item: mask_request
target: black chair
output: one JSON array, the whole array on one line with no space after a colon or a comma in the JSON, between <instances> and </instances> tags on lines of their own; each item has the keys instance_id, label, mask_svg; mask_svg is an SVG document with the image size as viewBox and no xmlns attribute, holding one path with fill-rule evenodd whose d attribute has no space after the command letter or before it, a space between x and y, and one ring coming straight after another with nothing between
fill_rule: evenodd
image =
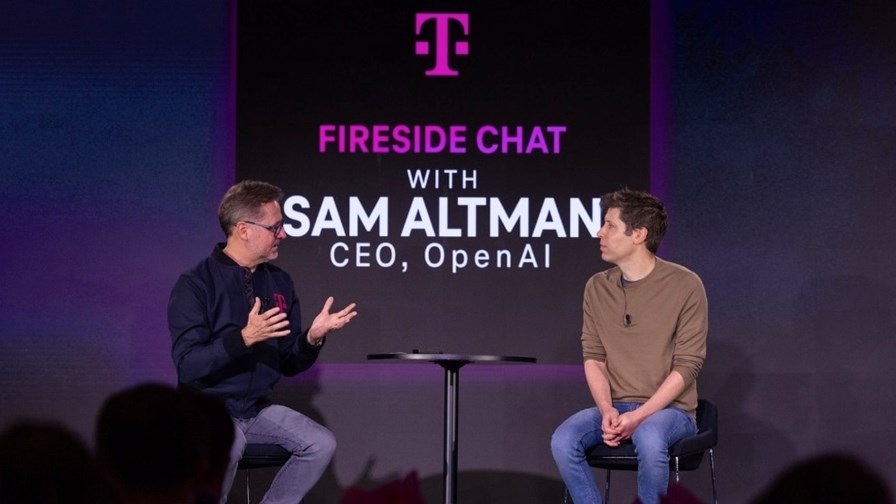
<instances>
[{"instance_id":1,"label":"black chair","mask_svg":"<svg viewBox=\"0 0 896 504\"><path fill-rule=\"evenodd\" d=\"M701 399L698 402L696 418L698 431L695 435L682 439L671 446L669 450L670 460L670 471L675 472L675 482L679 483L679 471L695 471L700 466L706 452L709 456L713 496L713 503L717 504L717 497L713 451L718 442L718 411L716 405L707 400ZM611 471L618 470L637 471L638 467L637 457L633 445L629 442L613 449L602 443L592 449L587 455L587 462L592 467L603 469L607 471L605 495L604 503L609 504Z\"/></svg>"},{"instance_id":2,"label":"black chair","mask_svg":"<svg viewBox=\"0 0 896 504\"><path fill-rule=\"evenodd\" d=\"M247 504L251 504L250 491L250 474L252 469L276 467L280 467L286 463L291 456L290 452L284 448L278 445L268 444L246 444L243 455L238 464L238 469L246 469L246 492Z\"/></svg>"}]
</instances>

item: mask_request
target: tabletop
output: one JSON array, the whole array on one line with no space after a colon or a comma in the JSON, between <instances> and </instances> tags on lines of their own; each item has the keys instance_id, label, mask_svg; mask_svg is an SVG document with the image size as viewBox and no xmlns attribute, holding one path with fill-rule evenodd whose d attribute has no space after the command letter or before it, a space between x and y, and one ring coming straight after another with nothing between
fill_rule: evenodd
<instances>
[{"instance_id":1,"label":"tabletop","mask_svg":"<svg viewBox=\"0 0 896 504\"><path fill-rule=\"evenodd\" d=\"M410 361L445 362L467 363L482 362L505 363L535 363L537 359L533 357L498 355L468 354L444 353L440 352L434 353L425 353L413 351L411 352L377 353L367 355L367 360L406 360Z\"/></svg>"}]
</instances>

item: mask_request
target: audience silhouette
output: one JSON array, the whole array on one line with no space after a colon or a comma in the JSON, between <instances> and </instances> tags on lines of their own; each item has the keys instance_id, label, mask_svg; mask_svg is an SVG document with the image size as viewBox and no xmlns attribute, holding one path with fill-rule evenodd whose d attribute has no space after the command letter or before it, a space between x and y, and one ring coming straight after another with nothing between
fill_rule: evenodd
<instances>
[{"instance_id":1,"label":"audience silhouette","mask_svg":"<svg viewBox=\"0 0 896 504\"><path fill-rule=\"evenodd\" d=\"M752 504L890 504L893 498L885 480L870 467L852 455L834 453L816 456L796 463L776 477L764 491L752 500Z\"/></svg>"},{"instance_id":2,"label":"audience silhouette","mask_svg":"<svg viewBox=\"0 0 896 504\"><path fill-rule=\"evenodd\" d=\"M95 459L80 439L67 428L53 422L19 421L0 434L0 501L22 504L214 504L220 501L230 450L234 437L234 426L226 409L217 399L188 390L152 383L136 386L113 394L102 405L96 423L96 455ZM892 493L886 481L868 465L853 455L833 453L820 455L795 463L779 475L760 493L752 499L751 504L807 504L812 503L893 504ZM406 477L371 490L351 488L341 497L340 504L381 503L423 504L416 472ZM682 487L673 484L662 502L666 504L700 504L700 500Z\"/></svg>"},{"instance_id":3,"label":"audience silhouette","mask_svg":"<svg viewBox=\"0 0 896 504\"><path fill-rule=\"evenodd\" d=\"M89 450L78 437L66 428L55 423L22 420L12 425L0 435L0 501L19 504L103 504L115 502L113 494L104 480Z\"/></svg>"},{"instance_id":4,"label":"audience silhouette","mask_svg":"<svg viewBox=\"0 0 896 504\"><path fill-rule=\"evenodd\" d=\"M170 504L212 504L220 501L228 460L228 456L234 435L233 424L225 408L216 399L184 389L178 389L158 384L145 384L114 394L103 404L97 420L96 443L97 460L121 498L123 504L163 503Z\"/></svg>"}]
</instances>

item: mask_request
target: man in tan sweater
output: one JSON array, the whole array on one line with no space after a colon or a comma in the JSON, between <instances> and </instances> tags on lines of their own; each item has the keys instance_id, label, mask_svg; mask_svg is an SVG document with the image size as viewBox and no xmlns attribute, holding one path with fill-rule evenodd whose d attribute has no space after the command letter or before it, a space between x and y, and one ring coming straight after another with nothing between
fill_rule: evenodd
<instances>
[{"instance_id":1,"label":"man in tan sweater","mask_svg":"<svg viewBox=\"0 0 896 504\"><path fill-rule=\"evenodd\" d=\"M668 447L682 438L696 433L697 377L705 357L708 322L706 294L699 276L685 268L658 258L656 252L666 229L666 215L661 202L646 192L623 190L604 195L600 201L605 220L599 232L601 259L616 266L596 274L588 282L584 292L582 341L585 376L596 406L574 414L558 427L552 438L552 454L575 504L601 503L601 498L591 469L585 459L586 453L600 442L612 447L632 441L639 456L638 495L644 504L657 503L669 484Z\"/></svg>"}]
</instances>

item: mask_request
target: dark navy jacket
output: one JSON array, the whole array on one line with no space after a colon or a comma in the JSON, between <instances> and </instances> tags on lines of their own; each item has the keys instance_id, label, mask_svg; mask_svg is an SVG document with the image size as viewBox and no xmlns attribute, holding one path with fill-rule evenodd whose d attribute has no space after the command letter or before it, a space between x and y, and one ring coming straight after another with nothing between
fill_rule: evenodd
<instances>
[{"instance_id":1,"label":"dark navy jacket","mask_svg":"<svg viewBox=\"0 0 896 504\"><path fill-rule=\"evenodd\" d=\"M247 348L239 331L247 324L250 303L245 280L248 270L239 266L223 252L224 243L216 245L210 256L179 277L171 293L168 308L168 320L172 343L172 354L180 386L187 386L220 398L233 416L239 418L251 418L271 402L269 396L282 375L293 376L307 369L315 362L320 350L307 343L306 335L301 329L300 307L291 277L283 270L269 263L261 263L251 276L253 294L262 300L262 312L276 305L288 313L291 333L284 338L273 338Z\"/></svg>"}]
</instances>

